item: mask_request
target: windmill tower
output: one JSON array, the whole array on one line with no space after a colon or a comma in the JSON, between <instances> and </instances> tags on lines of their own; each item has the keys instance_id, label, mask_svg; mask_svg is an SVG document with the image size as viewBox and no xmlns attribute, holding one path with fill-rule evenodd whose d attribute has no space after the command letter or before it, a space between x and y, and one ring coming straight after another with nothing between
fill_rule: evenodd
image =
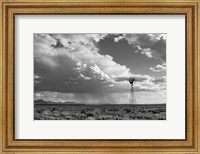
<instances>
[{"instance_id":1,"label":"windmill tower","mask_svg":"<svg viewBox=\"0 0 200 154\"><path fill-rule=\"evenodd\" d=\"M131 78L130 77L129 82L131 85L130 98L129 103L132 104L136 104L136 99L133 85L134 84L135 78Z\"/></svg>"}]
</instances>

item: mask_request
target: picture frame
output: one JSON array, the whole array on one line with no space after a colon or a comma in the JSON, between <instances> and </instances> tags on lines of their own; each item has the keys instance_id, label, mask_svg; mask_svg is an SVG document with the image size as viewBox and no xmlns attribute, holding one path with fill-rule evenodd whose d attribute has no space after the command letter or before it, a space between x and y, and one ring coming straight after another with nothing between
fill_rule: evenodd
<instances>
[{"instance_id":1,"label":"picture frame","mask_svg":"<svg viewBox=\"0 0 200 154\"><path fill-rule=\"evenodd\" d=\"M199 0L191 0L187 1L181 0L147 0L143 1L133 0L110 0L106 1L102 0L81 0L83 1L59 0L52 1L50 0L16 0L14 1L4 0L0 2L1 13L0 24L1 22L0 31L0 59L1 57L0 64L0 82L1 80L0 89L0 121L1 153L9 154L18 153L77 153L200 153L200 123L199 118L200 114L199 107L199 94L198 94L200 86L199 78L200 56L199 52L200 36L199 18L200 14L199 6L200 2ZM185 42L186 48L186 88L186 139L159 139L161 140L148 139L144 140L140 139L129 139L105 140L99 139L95 140L87 139L65 139L15 139L15 101L15 55L15 30L14 26L15 22L15 16L20 14L33 15L74 14L115 14L132 15L136 14L141 15L174 15L181 14L186 16L186 38Z\"/></svg>"}]
</instances>

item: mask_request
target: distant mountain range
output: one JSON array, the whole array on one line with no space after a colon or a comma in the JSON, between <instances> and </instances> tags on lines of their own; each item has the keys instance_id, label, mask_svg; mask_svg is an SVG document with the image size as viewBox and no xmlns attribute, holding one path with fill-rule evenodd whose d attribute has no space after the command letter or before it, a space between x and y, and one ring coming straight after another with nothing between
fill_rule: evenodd
<instances>
[{"instance_id":1,"label":"distant mountain range","mask_svg":"<svg viewBox=\"0 0 200 154\"><path fill-rule=\"evenodd\" d=\"M46 101L39 99L41 100L35 100L34 103L36 105L45 105L50 104L48 105L53 104L77 104L74 102L56 102Z\"/></svg>"}]
</instances>

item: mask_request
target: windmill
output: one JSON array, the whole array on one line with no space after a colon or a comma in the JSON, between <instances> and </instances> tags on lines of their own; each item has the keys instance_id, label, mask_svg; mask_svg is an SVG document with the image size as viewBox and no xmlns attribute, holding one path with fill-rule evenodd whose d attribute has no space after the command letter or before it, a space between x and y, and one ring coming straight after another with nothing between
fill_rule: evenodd
<instances>
[{"instance_id":1,"label":"windmill","mask_svg":"<svg viewBox=\"0 0 200 154\"><path fill-rule=\"evenodd\" d=\"M131 85L130 98L129 103L132 104L136 104L136 99L133 85L136 79L134 78L129 78L129 82Z\"/></svg>"}]
</instances>

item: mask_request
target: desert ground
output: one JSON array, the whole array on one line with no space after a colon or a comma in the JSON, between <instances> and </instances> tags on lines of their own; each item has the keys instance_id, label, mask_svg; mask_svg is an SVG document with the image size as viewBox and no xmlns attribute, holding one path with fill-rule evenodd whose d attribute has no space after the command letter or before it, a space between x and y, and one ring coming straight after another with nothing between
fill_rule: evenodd
<instances>
[{"instance_id":1,"label":"desert ground","mask_svg":"<svg viewBox=\"0 0 200 154\"><path fill-rule=\"evenodd\" d=\"M35 104L34 107L34 120L166 120L166 104L161 104L141 105L137 104L133 105L128 104L124 105L120 104L116 105L111 104L103 105L94 105L74 104Z\"/></svg>"}]
</instances>

